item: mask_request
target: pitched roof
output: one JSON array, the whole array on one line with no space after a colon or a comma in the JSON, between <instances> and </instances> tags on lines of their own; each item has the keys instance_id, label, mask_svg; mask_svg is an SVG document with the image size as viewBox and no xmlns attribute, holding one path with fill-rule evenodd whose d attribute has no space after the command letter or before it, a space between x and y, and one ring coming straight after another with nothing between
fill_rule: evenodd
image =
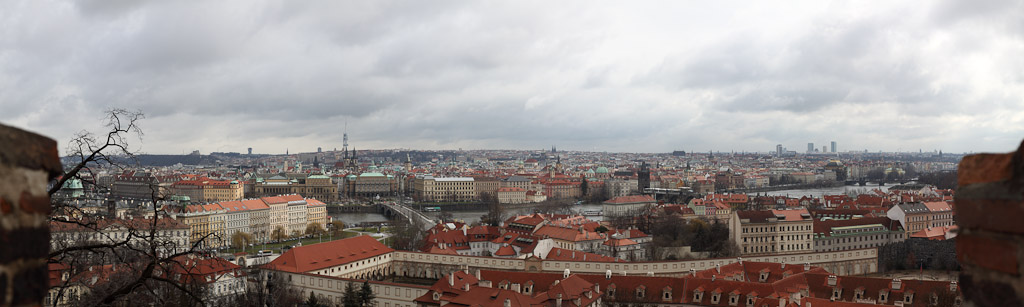
<instances>
[{"instance_id":1,"label":"pitched roof","mask_svg":"<svg viewBox=\"0 0 1024 307\"><path fill-rule=\"evenodd\" d=\"M654 198L648 195L633 195L629 196L619 196L604 202L608 204L619 204L642 203L653 203L657 201Z\"/></svg>"},{"instance_id":2,"label":"pitched roof","mask_svg":"<svg viewBox=\"0 0 1024 307\"><path fill-rule=\"evenodd\" d=\"M351 238L292 248L267 265L268 268L291 272L308 272L374 257L395 251L369 236L364 235Z\"/></svg>"}]
</instances>

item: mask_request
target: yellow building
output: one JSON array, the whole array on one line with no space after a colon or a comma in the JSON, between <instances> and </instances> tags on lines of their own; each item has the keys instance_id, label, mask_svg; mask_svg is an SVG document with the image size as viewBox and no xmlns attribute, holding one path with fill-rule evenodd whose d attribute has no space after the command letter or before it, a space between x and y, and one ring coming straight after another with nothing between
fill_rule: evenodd
<instances>
[{"instance_id":1,"label":"yellow building","mask_svg":"<svg viewBox=\"0 0 1024 307\"><path fill-rule=\"evenodd\" d=\"M306 206L307 210L307 219L309 223L319 223L325 230L329 222L330 224L330 219L327 212L326 204L320 201L315 199L307 198L305 200L307 204Z\"/></svg>"},{"instance_id":2,"label":"yellow building","mask_svg":"<svg viewBox=\"0 0 1024 307\"><path fill-rule=\"evenodd\" d=\"M432 202L441 201L471 201L478 198L476 193L475 180L471 177L460 177L438 178L431 176L422 176L416 178L414 183L415 195L418 201Z\"/></svg>"},{"instance_id":3,"label":"yellow building","mask_svg":"<svg viewBox=\"0 0 1024 307\"><path fill-rule=\"evenodd\" d=\"M215 202L235 200L241 200L244 196L244 186L237 181L215 180L211 180L207 178L202 178L198 180L184 180L176 182L172 184L170 190L174 195L185 196L196 202Z\"/></svg>"}]
</instances>

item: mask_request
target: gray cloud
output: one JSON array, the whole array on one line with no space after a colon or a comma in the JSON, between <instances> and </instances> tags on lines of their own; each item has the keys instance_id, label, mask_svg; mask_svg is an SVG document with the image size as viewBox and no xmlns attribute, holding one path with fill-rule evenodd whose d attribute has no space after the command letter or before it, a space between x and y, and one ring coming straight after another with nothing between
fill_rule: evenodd
<instances>
[{"instance_id":1,"label":"gray cloud","mask_svg":"<svg viewBox=\"0 0 1024 307\"><path fill-rule=\"evenodd\" d=\"M143 152L240 151L249 146L263 152L303 151L339 147L346 122L354 144L361 148L544 148L554 144L566 149L623 151L718 150L772 150L777 142L792 148L835 140L843 147L890 150L916 148L970 151L1013 149L1024 130L1022 39L1019 4L994 2L966 7L956 1L932 3L896 2L883 7L811 2L791 7L744 3L682 4L669 2L622 5L607 3L469 3L452 1L292 2L18 1L0 4L0 121L35 130L64 141L79 129L97 129L101 110L112 106L139 109L147 114Z\"/></svg>"}]
</instances>

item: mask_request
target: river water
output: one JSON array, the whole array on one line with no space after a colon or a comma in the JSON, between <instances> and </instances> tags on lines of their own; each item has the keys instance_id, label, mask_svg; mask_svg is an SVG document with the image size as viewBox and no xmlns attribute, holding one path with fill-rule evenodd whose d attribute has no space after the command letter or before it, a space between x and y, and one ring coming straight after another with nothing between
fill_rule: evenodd
<instances>
[{"instance_id":1,"label":"river water","mask_svg":"<svg viewBox=\"0 0 1024 307\"><path fill-rule=\"evenodd\" d=\"M347 225L353 225L364 222L381 222L388 221L384 215L377 213L339 213L335 214L331 214L334 220L339 220L343 222ZM478 222L480 218L487 211L453 211L451 213L454 219L464 221L468 223ZM593 210L602 210L602 204L582 204L584 205L572 206L572 210L579 212ZM519 209L506 211L506 216L526 214L534 213L532 208ZM436 218L439 213L427 212L426 215L432 218ZM601 220L601 216L589 216L588 219L599 221Z\"/></svg>"},{"instance_id":2,"label":"river water","mask_svg":"<svg viewBox=\"0 0 1024 307\"><path fill-rule=\"evenodd\" d=\"M850 192L861 194L870 192L875 189L879 189L885 192L893 185L880 186L870 183L865 186L860 186L856 185L825 188L784 190L759 193L761 195L784 196L797 198L805 196L818 197L825 195L834 195L852 193ZM339 214L332 214L333 219L342 221L348 225L353 225L364 222L383 222L388 221L384 215L377 213L337 213ZM457 220L461 220L467 223L473 223L479 221L480 217L486 213L486 211L455 211L450 213ZM578 212L594 210L601 210L602 204L584 204L577 206L573 206L572 209ZM511 210L506 212L506 216L516 214L516 215L529 214L533 212L533 208L527 208L523 209ZM588 216L589 219L598 221L602 220L602 216ZM425 213L429 217L436 218L439 213ZM753 193L752 195L757 195L758 193Z\"/></svg>"},{"instance_id":3,"label":"river water","mask_svg":"<svg viewBox=\"0 0 1024 307\"><path fill-rule=\"evenodd\" d=\"M809 196L819 198L825 195L837 195L850 193L863 194L870 193L873 189L878 189L886 193L892 185L878 186L877 183L873 184L869 183L865 186L853 185L849 185L826 188L804 189L784 190L765 192L761 192L760 195L779 196L786 196L795 198L799 198L805 196ZM758 195L758 193L751 193L748 195Z\"/></svg>"}]
</instances>

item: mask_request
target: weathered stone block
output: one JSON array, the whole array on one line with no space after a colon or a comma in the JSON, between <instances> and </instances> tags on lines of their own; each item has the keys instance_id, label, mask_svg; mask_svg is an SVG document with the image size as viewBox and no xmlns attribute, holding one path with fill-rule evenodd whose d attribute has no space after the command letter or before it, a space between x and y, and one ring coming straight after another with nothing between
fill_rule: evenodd
<instances>
[{"instance_id":1,"label":"weathered stone block","mask_svg":"<svg viewBox=\"0 0 1024 307\"><path fill-rule=\"evenodd\" d=\"M11 286L14 305L39 305L42 299L45 295L48 288L48 276L45 264L32 267L22 267L15 276Z\"/></svg>"}]
</instances>

